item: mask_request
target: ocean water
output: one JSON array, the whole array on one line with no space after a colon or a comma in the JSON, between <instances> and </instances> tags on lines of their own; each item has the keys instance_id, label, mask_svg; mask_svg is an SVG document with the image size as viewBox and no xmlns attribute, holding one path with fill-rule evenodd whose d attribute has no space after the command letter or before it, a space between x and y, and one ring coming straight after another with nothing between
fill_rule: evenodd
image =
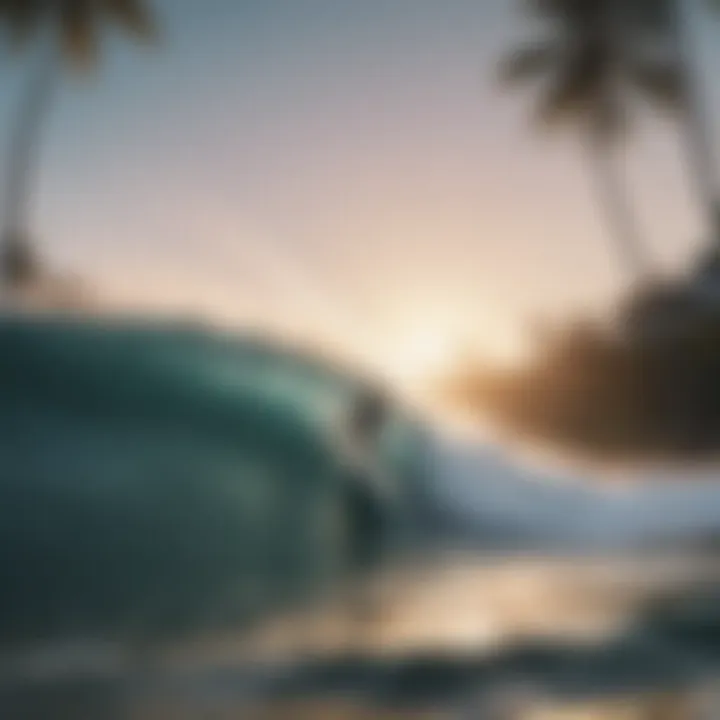
<instances>
[{"instance_id":1,"label":"ocean water","mask_svg":"<svg viewBox=\"0 0 720 720\"><path fill-rule=\"evenodd\" d=\"M102 635L172 636L224 624L243 624L323 590L342 569L343 555L331 532L333 514L338 512L339 465L333 432L355 393L372 382L306 354L288 350L261 337L235 336L193 327L132 321L6 318L0 324L0 583L8 590L0 596L0 637L10 642L84 634ZM382 460L403 496L418 475L413 424L398 407L389 429Z\"/></svg>"},{"instance_id":2,"label":"ocean water","mask_svg":"<svg viewBox=\"0 0 720 720\"><path fill-rule=\"evenodd\" d=\"M339 586L344 557L328 533L327 513L335 508L338 475L332 435L355 392L374 381L257 337L224 335L201 328L156 323L6 319L0 321L0 704L1 717L144 717L160 719L218 717L383 717L477 717L560 716L655 717L661 704L685 717L708 710L720 659L716 550L720 523L720 484L683 478L652 478L629 487L602 487L520 465L500 450L446 434L397 403L381 460L404 500L409 540L362 583L362 607Z\"/></svg>"}]
</instances>

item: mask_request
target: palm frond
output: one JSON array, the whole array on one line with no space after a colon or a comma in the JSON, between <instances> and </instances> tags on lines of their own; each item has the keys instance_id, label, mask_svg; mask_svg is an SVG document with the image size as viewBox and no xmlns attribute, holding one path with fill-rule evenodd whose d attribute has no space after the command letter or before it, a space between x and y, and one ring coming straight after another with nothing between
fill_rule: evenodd
<instances>
[{"instance_id":1,"label":"palm frond","mask_svg":"<svg viewBox=\"0 0 720 720\"><path fill-rule=\"evenodd\" d=\"M21 46L36 33L44 15L44 9L42 0L0 0L0 20L4 25L14 46Z\"/></svg>"},{"instance_id":2,"label":"palm frond","mask_svg":"<svg viewBox=\"0 0 720 720\"><path fill-rule=\"evenodd\" d=\"M585 46L581 51L569 57L566 63L558 74L546 97L548 104L547 108L549 118L553 115L553 102L555 106L555 112L561 115L574 112L576 108L591 106L595 99L604 93L607 86L607 66L608 58L601 47L595 46Z\"/></svg>"},{"instance_id":3,"label":"palm frond","mask_svg":"<svg viewBox=\"0 0 720 720\"><path fill-rule=\"evenodd\" d=\"M524 0L524 11L534 16L546 19L557 19L572 13L574 8L583 3L583 0Z\"/></svg>"},{"instance_id":4,"label":"palm frond","mask_svg":"<svg viewBox=\"0 0 720 720\"><path fill-rule=\"evenodd\" d=\"M608 143L616 140L630 131L631 117L627 103L623 102L616 88L614 92L607 92L604 96L596 98L594 107L586 116L586 127L592 136Z\"/></svg>"},{"instance_id":5,"label":"palm frond","mask_svg":"<svg viewBox=\"0 0 720 720\"><path fill-rule=\"evenodd\" d=\"M86 69L94 65L97 60L98 52L97 23L97 5L90 0L68 0L62 4L60 9L61 41L64 53L75 66L80 69Z\"/></svg>"},{"instance_id":6,"label":"palm frond","mask_svg":"<svg viewBox=\"0 0 720 720\"><path fill-rule=\"evenodd\" d=\"M651 100L669 109L676 110L684 106L686 98L684 78L680 69L676 63L657 64L652 64L631 66L628 70L628 76L631 82Z\"/></svg>"},{"instance_id":7,"label":"palm frond","mask_svg":"<svg viewBox=\"0 0 720 720\"><path fill-rule=\"evenodd\" d=\"M582 25L588 26L613 9L613 3L623 0L525 0L527 10L531 15L545 20L560 21L567 24Z\"/></svg>"},{"instance_id":8,"label":"palm frond","mask_svg":"<svg viewBox=\"0 0 720 720\"><path fill-rule=\"evenodd\" d=\"M556 16L561 11L562 0L524 0L522 10L524 12L530 15L545 18Z\"/></svg>"},{"instance_id":9,"label":"palm frond","mask_svg":"<svg viewBox=\"0 0 720 720\"><path fill-rule=\"evenodd\" d=\"M557 78L541 94L536 111L536 119L539 125L544 128L553 127L569 122L576 122L578 118L586 113L590 104L587 94L578 88L567 82L565 78Z\"/></svg>"},{"instance_id":10,"label":"palm frond","mask_svg":"<svg viewBox=\"0 0 720 720\"><path fill-rule=\"evenodd\" d=\"M566 65L563 71L553 80L541 97L537 109L537 120L542 127L553 127L572 123L584 128L597 136L602 136L609 139L623 133L629 122L617 84L609 81L606 65L608 58L601 52L587 48L585 53Z\"/></svg>"},{"instance_id":11,"label":"palm frond","mask_svg":"<svg viewBox=\"0 0 720 720\"><path fill-rule=\"evenodd\" d=\"M557 47L545 43L518 48L502 60L499 66L499 78L504 83L513 84L535 79L549 72L558 61L560 54Z\"/></svg>"},{"instance_id":12,"label":"palm frond","mask_svg":"<svg viewBox=\"0 0 720 720\"><path fill-rule=\"evenodd\" d=\"M540 96L534 114L535 125L542 130L554 129L577 122L578 117L583 114L584 102L572 97L562 86L556 84L544 90Z\"/></svg>"},{"instance_id":13,"label":"palm frond","mask_svg":"<svg viewBox=\"0 0 720 720\"><path fill-rule=\"evenodd\" d=\"M113 20L127 32L143 40L154 40L157 35L157 29L154 17L147 5L141 0L105 0L103 10L106 15Z\"/></svg>"},{"instance_id":14,"label":"palm frond","mask_svg":"<svg viewBox=\"0 0 720 720\"><path fill-rule=\"evenodd\" d=\"M626 95L628 87L641 92L649 100L666 108L677 109L683 105L685 89L681 72L673 53L677 0L524 0L525 11L543 22L550 39L513 52L500 64L500 76L506 83L543 79L548 83L538 105L537 114L541 125L550 126L572 122L582 125L593 133L608 137L624 132L629 125L630 111ZM720 9L720 0L706 0L713 3Z\"/></svg>"},{"instance_id":15,"label":"palm frond","mask_svg":"<svg viewBox=\"0 0 720 720\"><path fill-rule=\"evenodd\" d=\"M0 20L15 43L20 44L35 36L44 23L57 25L57 34L64 54L74 66L81 69L90 67L97 62L100 28L104 19L113 22L127 32L137 37L150 40L156 36L156 26L151 12L143 0L0 0Z\"/></svg>"},{"instance_id":16,"label":"palm frond","mask_svg":"<svg viewBox=\"0 0 720 720\"><path fill-rule=\"evenodd\" d=\"M615 0L618 14L625 27L634 32L646 35L659 33L663 34L668 32L675 22L676 10L674 6L679 0Z\"/></svg>"}]
</instances>

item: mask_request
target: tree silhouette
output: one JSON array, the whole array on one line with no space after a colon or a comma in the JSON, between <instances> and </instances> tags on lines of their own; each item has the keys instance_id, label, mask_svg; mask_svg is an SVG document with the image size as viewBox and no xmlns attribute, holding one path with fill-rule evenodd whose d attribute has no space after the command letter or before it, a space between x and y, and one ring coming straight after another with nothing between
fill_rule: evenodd
<instances>
[{"instance_id":1,"label":"tree silhouette","mask_svg":"<svg viewBox=\"0 0 720 720\"><path fill-rule=\"evenodd\" d=\"M655 37L659 40L654 69L637 79L646 91L664 93L678 112L681 120L688 167L701 204L712 243L710 260L718 261L718 246L720 239L720 181L718 175L709 114L705 99L699 72L693 52L692 19L691 15L693 7L698 8L698 4L685 2L681 0L632 0L641 8L645 18L651 20ZM715 11L720 10L720 1L710 0L705 4Z\"/></svg>"},{"instance_id":2,"label":"tree silhouette","mask_svg":"<svg viewBox=\"0 0 720 720\"><path fill-rule=\"evenodd\" d=\"M501 64L501 76L506 83L533 82L542 85L537 108L537 118L541 126L573 126L581 132L597 194L626 269L636 275L646 270L648 264L616 163L615 152L631 126L633 101L639 93L654 103L673 108L679 106L682 88L678 64L657 49L667 29L668 9L666 1L629 0L530 0L528 7L531 14L542 22L545 30L540 40L523 46L510 53Z\"/></svg>"},{"instance_id":3,"label":"tree silhouette","mask_svg":"<svg viewBox=\"0 0 720 720\"><path fill-rule=\"evenodd\" d=\"M101 35L105 28L113 25L139 39L149 40L155 36L155 26L149 10L141 0L0 0L0 22L6 25L13 43L19 48L31 47L37 54L37 64L18 110L11 137L6 179L0 245L0 281L12 292L32 287L43 275L43 270L28 227L32 190L31 183L44 127L49 117L62 69L67 66L76 71L87 71L96 66Z\"/></svg>"}]
</instances>

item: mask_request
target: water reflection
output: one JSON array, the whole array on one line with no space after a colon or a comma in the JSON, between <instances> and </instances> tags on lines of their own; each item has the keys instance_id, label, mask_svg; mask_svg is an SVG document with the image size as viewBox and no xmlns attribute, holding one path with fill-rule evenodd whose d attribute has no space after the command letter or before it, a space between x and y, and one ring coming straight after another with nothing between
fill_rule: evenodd
<instances>
[{"instance_id":1,"label":"water reflection","mask_svg":"<svg viewBox=\"0 0 720 720\"><path fill-rule=\"evenodd\" d=\"M335 508L336 452L324 431L337 425L329 406L355 395L359 383L250 338L234 340L185 329L150 330L122 325L100 330L78 324L7 325L3 327L5 377L3 401L3 525L6 553L2 622L15 633L22 625L47 645L0 654L0 717L32 719L274 717L287 705L286 717L426 717L519 717L525 713L629 701L642 708L661 691L685 699L714 679L720 659L719 603L720 565L712 548L720 516L718 487L647 487L622 496L597 488L542 483L477 446L458 446L394 411L388 445L381 443L377 459L407 500L408 539L361 573L366 610L358 615L343 588L319 608L314 604L341 584L318 577L319 593L306 587L337 548L324 533L323 507ZM607 557L599 551L659 544L663 552ZM188 626L194 637L215 629L222 637L177 644ZM278 619L276 614L307 600L314 609ZM78 635L111 638L116 642L77 642ZM49 645L52 638L77 638L71 645ZM534 550L532 558L510 553L520 546ZM671 556L668 547L686 549Z\"/></svg>"},{"instance_id":2,"label":"water reflection","mask_svg":"<svg viewBox=\"0 0 720 720\"><path fill-rule=\"evenodd\" d=\"M359 718L363 717L454 718L712 718L720 711L720 691L715 690L720 671L720 564L711 557L646 557L607 559L489 558L484 563L444 562L443 568L416 568L378 580L375 590L381 611L371 620L355 626L340 603L266 629L251 639L215 641L172 649L142 676L128 673L120 655L113 666L109 647L85 648L84 670L79 650L76 676L55 677L46 652L44 675L38 653L32 678L32 658L26 657L24 678L6 674L0 701L3 718L152 718L158 720L213 718ZM61 706L66 714L47 713Z\"/></svg>"}]
</instances>

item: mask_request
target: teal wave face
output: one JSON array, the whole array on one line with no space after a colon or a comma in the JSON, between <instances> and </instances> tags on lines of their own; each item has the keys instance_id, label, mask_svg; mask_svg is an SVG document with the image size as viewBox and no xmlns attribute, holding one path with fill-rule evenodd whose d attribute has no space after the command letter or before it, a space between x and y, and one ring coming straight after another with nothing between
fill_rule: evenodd
<instances>
[{"instance_id":1,"label":"teal wave face","mask_svg":"<svg viewBox=\"0 0 720 720\"><path fill-rule=\"evenodd\" d=\"M337 496L337 460L331 438L332 423L361 384L368 382L336 367L256 338L222 336L192 328L82 322L7 320L0 324L0 586L7 589L0 596L0 638L94 633L176 633L218 623L244 623L325 588L344 561L326 530ZM398 412L391 425L384 461L400 483L414 483L413 421Z\"/></svg>"}]
</instances>

